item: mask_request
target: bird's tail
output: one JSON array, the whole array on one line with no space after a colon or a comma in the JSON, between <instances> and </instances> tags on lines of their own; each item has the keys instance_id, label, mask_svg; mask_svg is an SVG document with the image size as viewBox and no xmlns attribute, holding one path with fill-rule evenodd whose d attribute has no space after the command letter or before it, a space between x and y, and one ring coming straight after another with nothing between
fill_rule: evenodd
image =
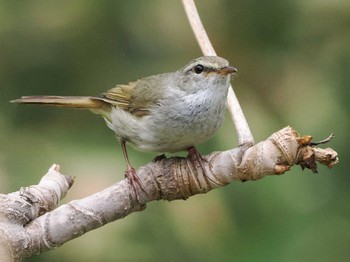
<instances>
[{"instance_id":1,"label":"bird's tail","mask_svg":"<svg viewBox=\"0 0 350 262\"><path fill-rule=\"evenodd\" d=\"M104 111L109 108L110 108L110 104L102 98L85 96L24 96L19 99L14 100L10 102L22 104L37 104L47 106L83 109L87 109L95 111L100 111L98 110Z\"/></svg>"}]
</instances>

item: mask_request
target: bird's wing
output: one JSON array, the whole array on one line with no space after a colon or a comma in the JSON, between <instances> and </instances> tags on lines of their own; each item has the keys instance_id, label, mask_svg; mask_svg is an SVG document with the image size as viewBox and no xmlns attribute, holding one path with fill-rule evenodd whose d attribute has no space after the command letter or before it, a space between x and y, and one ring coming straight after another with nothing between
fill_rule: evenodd
<instances>
[{"instance_id":1,"label":"bird's wing","mask_svg":"<svg viewBox=\"0 0 350 262\"><path fill-rule=\"evenodd\" d=\"M102 97L106 99L110 103L123 109L128 110L131 104L131 99L133 91L135 87L135 82L132 82L127 85L118 85L115 87L101 94Z\"/></svg>"},{"instance_id":2,"label":"bird's wing","mask_svg":"<svg viewBox=\"0 0 350 262\"><path fill-rule=\"evenodd\" d=\"M143 79L130 83L126 85L119 85L101 94L102 98L109 103L125 110L136 116L141 117L148 115L152 106L153 108L157 103L160 93L155 91L156 85L155 87L151 77L147 79Z\"/></svg>"}]
</instances>

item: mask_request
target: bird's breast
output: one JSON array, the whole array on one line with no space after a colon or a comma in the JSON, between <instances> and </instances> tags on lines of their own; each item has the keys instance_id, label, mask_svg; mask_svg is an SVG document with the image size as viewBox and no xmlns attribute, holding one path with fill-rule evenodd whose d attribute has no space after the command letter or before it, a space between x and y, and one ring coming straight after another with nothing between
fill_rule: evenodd
<instances>
[{"instance_id":1,"label":"bird's breast","mask_svg":"<svg viewBox=\"0 0 350 262\"><path fill-rule=\"evenodd\" d=\"M151 112L149 129L156 135L160 147L165 147L160 151L168 151L173 152L187 149L189 147L202 143L211 137L219 128L223 122L225 107L225 100L213 101L207 97L196 97L196 99L189 97L179 101L174 101L170 104L160 106L156 112L152 113Z\"/></svg>"},{"instance_id":2,"label":"bird's breast","mask_svg":"<svg viewBox=\"0 0 350 262\"><path fill-rule=\"evenodd\" d=\"M136 148L142 150L160 152L175 152L185 150L190 147L204 142L212 136L219 128L223 122L226 97L219 99L215 99L207 95L200 95L196 94L192 96L175 97L172 99L167 99L159 103L157 107L152 108L149 115L141 117L137 117L119 108L112 109L110 121L107 121L108 126L120 137L128 141Z\"/></svg>"}]
</instances>

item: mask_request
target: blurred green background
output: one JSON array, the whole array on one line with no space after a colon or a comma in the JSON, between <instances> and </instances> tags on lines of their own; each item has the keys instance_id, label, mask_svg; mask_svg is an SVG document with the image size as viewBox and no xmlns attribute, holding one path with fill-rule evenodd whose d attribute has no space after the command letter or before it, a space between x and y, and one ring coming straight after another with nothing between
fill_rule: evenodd
<instances>
[{"instance_id":1,"label":"blurred green background","mask_svg":"<svg viewBox=\"0 0 350 262\"><path fill-rule=\"evenodd\" d=\"M144 212L135 213L126 218L89 233L54 250L32 258L27 261L288 261L348 261L350 257L350 173L346 160L350 155L347 146L349 140L350 76L350 2L346 0L327 1L323 0L269 0L265 1L253 0L204 0L197 3L202 20L219 55L227 59L240 70L233 85L257 142L289 124L303 134L312 134L317 141L325 138L333 131L337 137L328 145L339 152L341 163L331 170L321 166L318 175L295 167L285 175L268 177L256 182L235 183L207 194L193 197L186 201L164 202L152 202ZM23 186L37 183L52 163L60 163L62 173L76 176L76 182L63 203L90 195L123 178L124 162L118 141L98 116L84 111L14 105L7 102L23 95L96 95L116 85L157 73L174 71L201 54L188 23L180 1L89 1L85 0L65 1L43 1L0 1L0 81L1 85L0 122L0 192L9 193ZM237 147L236 134L228 114L224 125L214 138L199 147L202 153ZM148 163L155 155L129 149L130 158L136 167Z\"/></svg>"}]
</instances>

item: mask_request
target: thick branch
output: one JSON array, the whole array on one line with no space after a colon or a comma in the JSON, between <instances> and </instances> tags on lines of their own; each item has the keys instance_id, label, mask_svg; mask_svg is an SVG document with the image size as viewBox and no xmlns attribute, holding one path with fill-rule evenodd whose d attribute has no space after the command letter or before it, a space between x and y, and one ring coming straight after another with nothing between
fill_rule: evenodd
<instances>
[{"instance_id":1,"label":"thick branch","mask_svg":"<svg viewBox=\"0 0 350 262\"><path fill-rule=\"evenodd\" d=\"M289 170L291 166L296 164L315 170L316 161L331 167L338 162L337 153L331 149L322 149L311 146L309 137L300 137L291 127L286 127L263 141L243 151L238 148L222 152L214 152L204 158L199 168L192 163L188 158L162 158L140 168L137 172L144 186L145 192L141 190L136 195L127 178L102 191L80 200L74 200L54 210L49 212L66 192L72 183L72 179L59 174L56 166L50 169L48 174L44 176L42 182L49 178L49 182L41 183L37 186L32 186L8 195L1 195L0 202L0 240L0 251L4 250L14 258L18 259L45 251L61 245L70 240L80 236L107 223L123 218L131 213L145 209L148 202L161 199L168 200L185 199L197 194L205 193L215 188L224 186L235 180L247 181L260 179L268 175L280 175Z\"/></svg>"},{"instance_id":2,"label":"thick branch","mask_svg":"<svg viewBox=\"0 0 350 262\"><path fill-rule=\"evenodd\" d=\"M5 195L0 193L0 257L2 262L7 261L17 261L25 257L40 253L44 250L40 241L36 241L35 236L31 234L26 228L32 222L39 217L52 210L57 206L59 202L66 194L73 183L72 177L62 175L58 172L59 166L54 164L41 180L38 185L20 188L22 190ZM44 235L46 232L42 230L38 230L42 235L41 239L45 239Z\"/></svg>"}]
</instances>

